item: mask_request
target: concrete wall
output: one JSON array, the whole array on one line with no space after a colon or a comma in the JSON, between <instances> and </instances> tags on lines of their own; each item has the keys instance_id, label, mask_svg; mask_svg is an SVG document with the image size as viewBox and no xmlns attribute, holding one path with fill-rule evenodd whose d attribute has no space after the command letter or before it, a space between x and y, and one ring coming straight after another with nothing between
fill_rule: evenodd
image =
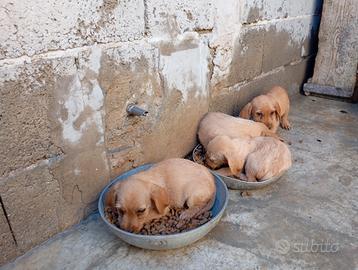
<instances>
[{"instance_id":1,"label":"concrete wall","mask_svg":"<svg viewBox=\"0 0 358 270\"><path fill-rule=\"evenodd\" d=\"M292 91L298 90L306 75L307 66L315 52L313 45L316 37L321 4L321 0L224 0L180 0L162 1L156 0L44 1L2 0L0 4L0 214L1 264L21 254L59 232L78 222L96 208L98 194L111 177L144 163L187 154L195 145L197 124L207 110L219 110L230 113L236 113L245 101L275 84L280 84ZM146 118L128 117L125 111L126 105L134 102L150 111Z\"/></svg>"}]
</instances>

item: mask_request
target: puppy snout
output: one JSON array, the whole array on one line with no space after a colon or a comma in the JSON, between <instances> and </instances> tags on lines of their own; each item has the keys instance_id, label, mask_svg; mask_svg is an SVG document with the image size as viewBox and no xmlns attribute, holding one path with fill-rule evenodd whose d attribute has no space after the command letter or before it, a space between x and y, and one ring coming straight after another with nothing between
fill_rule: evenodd
<instances>
[{"instance_id":1,"label":"puppy snout","mask_svg":"<svg viewBox=\"0 0 358 270\"><path fill-rule=\"evenodd\" d=\"M132 230L133 224L132 226L131 222L129 222L128 218L127 218L124 216L121 221L120 224L120 228L126 231L127 231L131 232Z\"/></svg>"},{"instance_id":2,"label":"puppy snout","mask_svg":"<svg viewBox=\"0 0 358 270\"><path fill-rule=\"evenodd\" d=\"M125 231L127 231L132 233L136 233L139 232L138 228L136 227L130 227L130 228Z\"/></svg>"},{"instance_id":3,"label":"puppy snout","mask_svg":"<svg viewBox=\"0 0 358 270\"><path fill-rule=\"evenodd\" d=\"M139 225L135 225L132 224L128 225L121 225L121 228L126 231L130 232L137 233L140 231L141 227Z\"/></svg>"},{"instance_id":4,"label":"puppy snout","mask_svg":"<svg viewBox=\"0 0 358 270\"><path fill-rule=\"evenodd\" d=\"M275 128L275 124L274 121L270 120L269 120L265 122L265 125L271 130L273 130Z\"/></svg>"},{"instance_id":5,"label":"puppy snout","mask_svg":"<svg viewBox=\"0 0 358 270\"><path fill-rule=\"evenodd\" d=\"M138 233L141 229L143 227L140 225L133 225L132 228L132 232Z\"/></svg>"},{"instance_id":6,"label":"puppy snout","mask_svg":"<svg viewBox=\"0 0 358 270\"><path fill-rule=\"evenodd\" d=\"M120 225L121 229L128 231L132 230L131 229L130 226L129 226L126 224L123 223L123 221Z\"/></svg>"}]
</instances>

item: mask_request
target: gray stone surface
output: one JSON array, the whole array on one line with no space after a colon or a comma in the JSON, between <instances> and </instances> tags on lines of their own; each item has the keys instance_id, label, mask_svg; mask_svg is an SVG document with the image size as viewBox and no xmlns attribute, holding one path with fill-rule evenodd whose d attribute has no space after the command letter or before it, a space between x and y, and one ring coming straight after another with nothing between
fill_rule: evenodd
<instances>
[{"instance_id":1,"label":"gray stone surface","mask_svg":"<svg viewBox=\"0 0 358 270\"><path fill-rule=\"evenodd\" d=\"M169 1L155 0L145 0L146 14L146 27L150 34L154 36L171 36L174 32L182 33L186 31L198 30L199 31L211 31L214 26L214 16L215 14L214 9L215 1L211 0L199 0L195 1L185 0L173 0Z\"/></svg>"},{"instance_id":2,"label":"gray stone surface","mask_svg":"<svg viewBox=\"0 0 358 270\"><path fill-rule=\"evenodd\" d=\"M357 231L358 185L356 181L358 177L358 128L355 124L358 120L358 106L337 101L295 95L292 101L293 105L290 117L294 129L290 131L280 131L281 135L289 142L293 157L293 168L275 185L252 193L248 196L242 196L239 191L230 191L230 201L225 215L221 222L208 236L189 247L172 251L148 251L129 246L108 232L98 215L93 215L83 223L64 233L57 236L41 246L29 252L12 263L4 266L3 270L16 269L168 269L337 269L357 269L358 236Z\"/></svg>"},{"instance_id":3,"label":"gray stone surface","mask_svg":"<svg viewBox=\"0 0 358 270\"><path fill-rule=\"evenodd\" d=\"M262 72L266 73L275 68L287 65L290 63L297 61L306 56L316 54L315 49L314 42L316 42L315 36L317 36L320 18L317 16L312 17L308 17L297 19L278 21L266 25L265 32L262 61Z\"/></svg>"},{"instance_id":4,"label":"gray stone surface","mask_svg":"<svg viewBox=\"0 0 358 270\"><path fill-rule=\"evenodd\" d=\"M239 84L231 87L224 88L219 92L212 95L209 111L219 111L230 114L239 115L240 109L252 99L256 96L266 92L275 85L280 85L289 91L289 93L295 94L298 93L302 81L305 81L306 76L314 58L311 57L294 64L279 68L267 74L259 76L256 79L243 84Z\"/></svg>"},{"instance_id":5,"label":"gray stone surface","mask_svg":"<svg viewBox=\"0 0 358 270\"><path fill-rule=\"evenodd\" d=\"M60 192L59 183L53 177L49 171L49 167L45 164L32 169L26 170L15 176L10 177L0 182L0 194L3 203L6 208L6 212L16 240L16 250L12 250L11 254L17 254L22 253L43 242L52 236L59 232L58 227L58 215Z\"/></svg>"},{"instance_id":6,"label":"gray stone surface","mask_svg":"<svg viewBox=\"0 0 358 270\"><path fill-rule=\"evenodd\" d=\"M139 0L129 1L106 0L98 1L83 1L79 0L69 1L42 0L38 1L2 0L0 11L0 59L13 58L26 55L29 56L50 51L67 49L100 43L116 42L121 41L132 41L143 37L145 21L144 20L144 2Z\"/></svg>"},{"instance_id":7,"label":"gray stone surface","mask_svg":"<svg viewBox=\"0 0 358 270\"><path fill-rule=\"evenodd\" d=\"M358 58L358 2L355 0L333 0L324 2L322 16L322 21L320 25L318 51L312 83L320 85L333 86L331 87L341 88L338 95L342 97L352 97L356 83L356 79Z\"/></svg>"},{"instance_id":8,"label":"gray stone surface","mask_svg":"<svg viewBox=\"0 0 358 270\"><path fill-rule=\"evenodd\" d=\"M261 25L256 27L243 28L241 35L235 43L233 59L231 65L230 73L228 77L228 83L225 85L234 85L238 83L243 81L252 79L262 73L262 62L264 46L265 30Z\"/></svg>"},{"instance_id":9,"label":"gray stone surface","mask_svg":"<svg viewBox=\"0 0 358 270\"><path fill-rule=\"evenodd\" d=\"M51 64L44 61L35 61L31 63L24 63L14 66L0 66L0 152L0 176L6 176L12 171L30 166L40 160L53 157L61 153L61 150L51 142L50 133L50 122L48 118L48 105L51 98L51 94L49 90L53 84Z\"/></svg>"},{"instance_id":10,"label":"gray stone surface","mask_svg":"<svg viewBox=\"0 0 358 270\"><path fill-rule=\"evenodd\" d=\"M320 14L320 9L322 4L322 0L308 0L304 1L290 0L277 0L273 1L259 0L240 0L241 21L245 24L249 24L264 20L268 20L284 18L291 18L297 16L303 16L316 15Z\"/></svg>"},{"instance_id":11,"label":"gray stone surface","mask_svg":"<svg viewBox=\"0 0 358 270\"><path fill-rule=\"evenodd\" d=\"M0 204L0 248L1 252L0 261L0 265L1 265L8 261L12 258L17 254L15 242L8 224L5 213L4 212L1 203Z\"/></svg>"}]
</instances>

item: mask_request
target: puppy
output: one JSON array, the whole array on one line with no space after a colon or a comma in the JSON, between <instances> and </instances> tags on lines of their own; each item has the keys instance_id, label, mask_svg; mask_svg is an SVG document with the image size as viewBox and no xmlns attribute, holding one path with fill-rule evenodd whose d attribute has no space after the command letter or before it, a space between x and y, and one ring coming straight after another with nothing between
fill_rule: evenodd
<instances>
[{"instance_id":1,"label":"puppy","mask_svg":"<svg viewBox=\"0 0 358 270\"><path fill-rule=\"evenodd\" d=\"M166 215L170 207L177 207L181 208L186 207L187 209L182 212L180 218L184 220L211 209L215 198L216 188L214 178L207 168L188 160L182 159L169 159L158 163L149 169L138 173L129 177L113 186L106 197L106 207L114 207L118 209L120 214L120 227L125 230L132 232L139 232L145 223L162 216Z\"/></svg>"},{"instance_id":2,"label":"puppy","mask_svg":"<svg viewBox=\"0 0 358 270\"><path fill-rule=\"evenodd\" d=\"M211 169L216 169L223 165L228 165L230 169L224 168L216 171L219 173L228 176L233 176L249 182L262 181L277 175L291 167L291 154L286 144L274 138L266 137L258 137L249 139L241 138L231 139L227 136L218 136L209 142L206 154L205 162ZM241 173L244 168L245 174Z\"/></svg>"},{"instance_id":3,"label":"puppy","mask_svg":"<svg viewBox=\"0 0 358 270\"><path fill-rule=\"evenodd\" d=\"M261 95L256 97L242 109L240 113L240 117L247 119L252 119L257 122L261 122L265 124L271 131L276 132L280 123L282 128L286 129L290 129L291 126L288 120L289 106L290 108L289 98L287 92L284 88L278 86L274 86L266 95Z\"/></svg>"},{"instance_id":4,"label":"puppy","mask_svg":"<svg viewBox=\"0 0 358 270\"><path fill-rule=\"evenodd\" d=\"M262 123L256 122L249 120L241 118L231 116L223 113L217 112L211 112L206 114L199 124L198 135L200 141L202 145L206 148L209 142L214 138L221 135L225 135L231 138L244 137L271 136L280 139L275 133L271 131Z\"/></svg>"}]
</instances>

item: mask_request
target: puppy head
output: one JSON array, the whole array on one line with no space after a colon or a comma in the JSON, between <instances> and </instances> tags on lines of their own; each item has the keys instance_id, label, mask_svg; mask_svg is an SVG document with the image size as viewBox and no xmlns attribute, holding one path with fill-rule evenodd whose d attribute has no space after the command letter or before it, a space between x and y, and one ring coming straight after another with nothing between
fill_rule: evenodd
<instances>
[{"instance_id":1,"label":"puppy head","mask_svg":"<svg viewBox=\"0 0 358 270\"><path fill-rule=\"evenodd\" d=\"M169 202L169 197L165 189L152 183L140 180L134 175L126 180L117 184L111 189L106 198L106 206L117 208L120 214L120 227L126 231L135 232L139 232L145 223L158 216L165 215Z\"/></svg>"},{"instance_id":2,"label":"puppy head","mask_svg":"<svg viewBox=\"0 0 358 270\"><path fill-rule=\"evenodd\" d=\"M205 163L212 169L217 169L223 165L228 165L232 174L232 175L239 176L244 165L246 157L249 153L250 149L249 139L240 138L232 139L227 136L218 136L209 142L207 149Z\"/></svg>"},{"instance_id":3,"label":"puppy head","mask_svg":"<svg viewBox=\"0 0 358 270\"><path fill-rule=\"evenodd\" d=\"M231 146L231 139L227 136L218 136L216 137L210 141L207 147L205 157L205 161L206 165L215 170L219 168L223 165L227 164L226 153L226 152L230 150Z\"/></svg>"},{"instance_id":4,"label":"puppy head","mask_svg":"<svg viewBox=\"0 0 358 270\"><path fill-rule=\"evenodd\" d=\"M271 97L266 95L261 95L256 97L249 103L244 107L240 113L240 117L253 120L257 122L261 122L265 124L271 131L276 132L279 125L279 117L281 112L280 107L277 101Z\"/></svg>"}]
</instances>

